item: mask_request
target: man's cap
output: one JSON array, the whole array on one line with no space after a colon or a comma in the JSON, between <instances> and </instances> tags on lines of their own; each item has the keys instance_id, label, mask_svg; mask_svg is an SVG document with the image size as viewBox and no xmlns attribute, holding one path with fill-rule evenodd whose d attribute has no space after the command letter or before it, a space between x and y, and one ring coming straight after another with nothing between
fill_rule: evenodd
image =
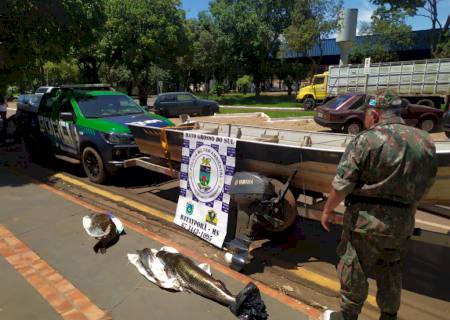
<instances>
[{"instance_id":1,"label":"man's cap","mask_svg":"<svg viewBox=\"0 0 450 320\"><path fill-rule=\"evenodd\" d=\"M391 109L395 109L401 107L402 103L401 98L394 93L391 89L383 89L379 91L375 95L367 96L365 108L385 109L386 110Z\"/></svg>"}]
</instances>

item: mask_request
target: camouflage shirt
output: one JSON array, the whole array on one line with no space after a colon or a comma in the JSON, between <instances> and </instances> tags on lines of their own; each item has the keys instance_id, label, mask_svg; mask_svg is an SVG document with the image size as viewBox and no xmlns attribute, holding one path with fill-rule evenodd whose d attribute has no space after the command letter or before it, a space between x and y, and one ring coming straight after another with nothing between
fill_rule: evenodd
<instances>
[{"instance_id":1,"label":"camouflage shirt","mask_svg":"<svg viewBox=\"0 0 450 320\"><path fill-rule=\"evenodd\" d=\"M406 126L400 117L393 116L386 119L355 137L347 147L338 166L336 175L332 184L336 190L359 196L387 199L411 205L418 201L433 184L437 170L437 162L434 143L426 132L412 127ZM343 222L344 230L351 230L355 232L397 239L410 236L413 232L415 223L414 212L411 208L394 207L383 203L378 204L361 202L354 204L347 208Z\"/></svg>"},{"instance_id":2,"label":"camouflage shirt","mask_svg":"<svg viewBox=\"0 0 450 320\"><path fill-rule=\"evenodd\" d=\"M397 116L392 116L385 119L373 127L356 136L347 147L338 166L336 175L332 185L336 190L355 195L388 199L407 204L412 204L418 201L433 184L437 170L437 160L435 156L435 146L429 135L424 131L405 125L403 119Z\"/></svg>"}]
</instances>

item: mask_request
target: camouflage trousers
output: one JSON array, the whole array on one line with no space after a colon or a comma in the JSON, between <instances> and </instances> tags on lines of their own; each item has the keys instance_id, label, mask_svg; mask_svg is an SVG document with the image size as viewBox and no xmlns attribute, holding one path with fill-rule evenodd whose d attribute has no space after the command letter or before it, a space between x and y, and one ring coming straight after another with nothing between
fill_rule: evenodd
<instances>
[{"instance_id":1,"label":"camouflage trousers","mask_svg":"<svg viewBox=\"0 0 450 320\"><path fill-rule=\"evenodd\" d=\"M337 269L338 275L341 285L341 309L343 313L347 315L350 320L357 319L359 314L368 295L368 284L367 277L373 273L377 284L378 289L376 300L381 312L380 319L385 320L392 319L396 319L396 314L399 309L402 284L402 277L400 261L407 251L407 238L395 239L391 237L379 236L347 230L344 229L341 241L338 247L337 251L340 258Z\"/></svg>"}]
</instances>

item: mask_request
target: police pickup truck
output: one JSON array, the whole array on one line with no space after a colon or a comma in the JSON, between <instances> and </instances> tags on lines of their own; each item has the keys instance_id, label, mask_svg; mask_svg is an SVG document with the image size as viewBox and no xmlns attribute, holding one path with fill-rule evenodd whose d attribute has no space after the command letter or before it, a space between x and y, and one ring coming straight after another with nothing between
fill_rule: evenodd
<instances>
[{"instance_id":1,"label":"police pickup truck","mask_svg":"<svg viewBox=\"0 0 450 320\"><path fill-rule=\"evenodd\" d=\"M50 155L68 162L82 165L86 174L92 182L103 183L110 176L115 174L123 165L125 160L136 155L138 150L127 124L134 123L159 127L164 127L174 125L171 121L155 114L146 112L144 108L138 105L128 96L103 86L95 85L77 85L73 86L62 86L43 95L37 108L18 107L16 118L17 130L23 139L25 146L33 161L41 161Z\"/></svg>"}]
</instances>

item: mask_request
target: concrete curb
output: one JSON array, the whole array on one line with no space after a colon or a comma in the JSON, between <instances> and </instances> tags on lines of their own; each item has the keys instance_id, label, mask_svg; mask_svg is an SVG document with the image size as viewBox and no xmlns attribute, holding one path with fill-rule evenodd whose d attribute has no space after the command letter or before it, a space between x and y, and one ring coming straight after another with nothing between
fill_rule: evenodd
<instances>
[{"instance_id":1,"label":"concrete curb","mask_svg":"<svg viewBox=\"0 0 450 320\"><path fill-rule=\"evenodd\" d=\"M312 116L303 116L301 117L295 117L277 118L272 118L267 122L278 122L295 121L309 121L314 119L314 117Z\"/></svg>"},{"instance_id":2,"label":"concrete curb","mask_svg":"<svg viewBox=\"0 0 450 320\"><path fill-rule=\"evenodd\" d=\"M214 116L214 117L219 118L233 118L252 117L257 117L262 118L269 119L271 118L264 113L262 112L255 112L253 113L241 113L223 114L219 114L215 113Z\"/></svg>"},{"instance_id":3,"label":"concrete curb","mask_svg":"<svg viewBox=\"0 0 450 320\"><path fill-rule=\"evenodd\" d=\"M280 111L305 111L304 108L300 108L282 107L271 107L251 106L236 106L220 105L221 108L230 109L252 109Z\"/></svg>"}]
</instances>

